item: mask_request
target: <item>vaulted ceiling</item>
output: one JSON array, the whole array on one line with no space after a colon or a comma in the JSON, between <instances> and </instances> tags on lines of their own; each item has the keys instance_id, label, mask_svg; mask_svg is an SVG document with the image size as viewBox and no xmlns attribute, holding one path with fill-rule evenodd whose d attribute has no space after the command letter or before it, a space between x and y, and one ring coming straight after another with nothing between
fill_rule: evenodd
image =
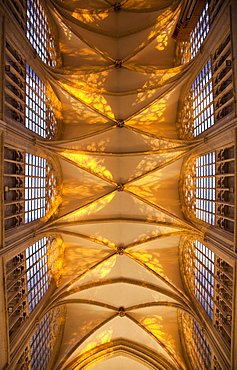
<instances>
[{"instance_id":1,"label":"vaulted ceiling","mask_svg":"<svg viewBox=\"0 0 237 370\"><path fill-rule=\"evenodd\" d=\"M41 231L59 233L64 240L65 258L60 284L50 303L50 307L66 305L66 319L62 342L55 369L129 369L133 370L158 369L187 369L180 338L179 313L183 311L193 313L183 285L179 263L179 242L182 235L194 235L198 232L184 218L181 211L179 191L179 180L183 159L193 144L179 140L176 128L177 110L180 91L188 76L190 65L174 66L175 42L171 37L181 6L181 1L138 0L125 0L115 6L111 0L69 1L50 0L47 4L55 23L55 34L60 42L61 64L60 69L47 68L45 72L62 105L63 119L60 139L49 145L43 141L38 143L57 158L61 168L62 184L59 213L56 219L43 227Z\"/></svg>"}]
</instances>

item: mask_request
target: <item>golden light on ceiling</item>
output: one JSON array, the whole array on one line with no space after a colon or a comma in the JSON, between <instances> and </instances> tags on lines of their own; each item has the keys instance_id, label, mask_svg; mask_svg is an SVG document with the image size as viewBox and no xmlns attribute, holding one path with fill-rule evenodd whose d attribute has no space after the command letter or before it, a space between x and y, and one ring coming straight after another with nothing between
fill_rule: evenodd
<instances>
[{"instance_id":1,"label":"golden light on ceiling","mask_svg":"<svg viewBox=\"0 0 237 370\"><path fill-rule=\"evenodd\" d=\"M178 317L180 310L191 312L188 299L183 288L178 261L178 246L181 235L197 235L197 230L183 219L178 195L179 175L183 155L189 150L188 144L178 139L175 122L180 80L188 70L187 66L174 66L171 56L174 50L174 43L171 38L172 30L179 12L179 2L139 2L123 1L119 11L108 1L100 2L84 9L78 8L78 2L52 0L58 15L54 19L58 23L62 38L61 49L63 64L62 69L51 70L50 75L58 94L66 104L62 106L68 126L73 123L75 133L64 128L61 139L46 148L55 155L62 166L70 168L65 176L60 216L49 223L48 228L62 234L65 261L72 265L74 276L70 276L70 266L61 266L61 256L55 269L62 272L61 285L51 305L66 305L67 311L62 346L64 352L60 353L55 369L89 369L104 361L105 366L112 353L119 354L115 343L121 342L120 348L139 347L140 355L136 354L135 360L150 368L154 358L146 362L143 357L144 352L154 351L162 363L168 364L168 369L186 370L185 360L180 349ZM169 205L163 203L166 182ZM80 125L83 125L85 134L80 137ZM115 181L123 176L128 179L123 182ZM70 187L72 178L76 186Z\"/></svg>"}]
</instances>

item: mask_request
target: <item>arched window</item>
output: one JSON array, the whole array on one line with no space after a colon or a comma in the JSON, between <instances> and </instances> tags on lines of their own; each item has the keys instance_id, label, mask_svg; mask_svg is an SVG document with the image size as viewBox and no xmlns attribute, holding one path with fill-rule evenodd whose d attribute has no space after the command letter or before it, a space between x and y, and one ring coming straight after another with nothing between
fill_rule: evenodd
<instances>
[{"instance_id":1,"label":"arched window","mask_svg":"<svg viewBox=\"0 0 237 370\"><path fill-rule=\"evenodd\" d=\"M198 219L208 224L225 230L232 234L234 233L234 181L235 175L234 147L232 146L207 153L198 157L192 156L185 165L183 173L185 174L182 180L182 193L185 205L183 210L187 217L194 221Z\"/></svg>"},{"instance_id":2,"label":"arched window","mask_svg":"<svg viewBox=\"0 0 237 370\"><path fill-rule=\"evenodd\" d=\"M56 52L55 41L52 31L52 27L49 21L49 18L46 11L39 0L6 0L6 3L11 13L17 21L20 26L26 34L26 36L32 46L40 58L43 62L50 66L56 66L57 62L57 56Z\"/></svg>"},{"instance_id":3,"label":"arched window","mask_svg":"<svg viewBox=\"0 0 237 370\"><path fill-rule=\"evenodd\" d=\"M215 192L215 152L210 152L197 158L195 163L196 173L196 184L195 188L196 192L196 216L197 218L206 222L212 225L215 225L215 197L216 199Z\"/></svg>"},{"instance_id":4,"label":"arched window","mask_svg":"<svg viewBox=\"0 0 237 370\"><path fill-rule=\"evenodd\" d=\"M220 332L223 339L230 349L231 341L232 313L233 277L233 267L226 261L215 253L213 251L200 241L190 238L185 238L181 244L182 256L182 263L185 282L194 298L200 303L216 329Z\"/></svg>"},{"instance_id":5,"label":"arched window","mask_svg":"<svg viewBox=\"0 0 237 370\"><path fill-rule=\"evenodd\" d=\"M30 341L31 370L35 370L42 369L42 370L46 369L50 359L52 352L51 352L55 344L57 331L58 331L60 323L60 311L58 312L54 311L45 315L41 321L38 328L35 332Z\"/></svg>"},{"instance_id":6,"label":"arched window","mask_svg":"<svg viewBox=\"0 0 237 370\"><path fill-rule=\"evenodd\" d=\"M61 105L55 94L49 84L45 84L25 61L20 52L19 52L8 42L6 42L5 57L5 115L6 121L13 124L17 122L23 125L43 138L52 139L57 133L61 117Z\"/></svg>"},{"instance_id":7,"label":"arched window","mask_svg":"<svg viewBox=\"0 0 237 370\"><path fill-rule=\"evenodd\" d=\"M181 314L180 326L181 332L183 336L187 354L190 360L191 364L193 370L201 370L199 369L208 370L213 369L218 370L222 370L216 354L214 352L205 336L204 331L200 326L198 322L193 318L186 313Z\"/></svg>"},{"instance_id":8,"label":"arched window","mask_svg":"<svg viewBox=\"0 0 237 370\"><path fill-rule=\"evenodd\" d=\"M29 65L26 65L26 95L25 122L25 126L32 131L45 138L51 139L54 135L57 129L56 108L53 103L49 96L46 86L35 73Z\"/></svg>"},{"instance_id":9,"label":"arched window","mask_svg":"<svg viewBox=\"0 0 237 370\"><path fill-rule=\"evenodd\" d=\"M189 42L190 46L191 58L194 58L196 55L201 46L209 31L209 14L208 9L209 7L208 0L204 7L199 19L195 27L191 33L190 35Z\"/></svg>"},{"instance_id":10,"label":"arched window","mask_svg":"<svg viewBox=\"0 0 237 370\"><path fill-rule=\"evenodd\" d=\"M63 324L63 319L65 315L64 309L59 308L53 310L46 314L40 322L38 327L32 336L28 344L21 355L17 363L17 369L22 370L30 367L30 369L35 370L39 369L43 370L47 369L47 367L53 356L53 352L57 346L60 342L62 329L61 328Z\"/></svg>"},{"instance_id":11,"label":"arched window","mask_svg":"<svg viewBox=\"0 0 237 370\"><path fill-rule=\"evenodd\" d=\"M178 41L176 45L176 63L177 65L186 63L195 57L200 48L204 41L210 29L209 1L207 1L202 10L197 23L193 26L194 20L197 16L189 13L189 16L178 23L174 32L173 37ZM193 13L194 8L191 12Z\"/></svg>"},{"instance_id":12,"label":"arched window","mask_svg":"<svg viewBox=\"0 0 237 370\"><path fill-rule=\"evenodd\" d=\"M48 263L47 248L48 238L44 237L26 249L26 277L27 281L28 301L28 309L29 313L34 309L45 293L48 289L50 283L51 277L48 271Z\"/></svg>"},{"instance_id":13,"label":"arched window","mask_svg":"<svg viewBox=\"0 0 237 370\"><path fill-rule=\"evenodd\" d=\"M199 135L221 120L228 116L234 112L234 97L232 71L232 56L230 35L228 35L213 53L212 58L209 59L193 81L192 82L189 90L184 100L183 106L180 112L177 124L179 131L180 137L184 139L190 139Z\"/></svg>"},{"instance_id":14,"label":"arched window","mask_svg":"<svg viewBox=\"0 0 237 370\"><path fill-rule=\"evenodd\" d=\"M43 62L51 66L56 66L56 58L55 41L52 34L50 25L45 11L42 5L39 0L27 0L27 22L26 35L31 44Z\"/></svg>"},{"instance_id":15,"label":"arched window","mask_svg":"<svg viewBox=\"0 0 237 370\"><path fill-rule=\"evenodd\" d=\"M194 131L193 133L194 137L198 135L214 124L213 103L212 78L211 66L211 62L209 59L197 77L194 81L191 87L193 106Z\"/></svg>"},{"instance_id":16,"label":"arched window","mask_svg":"<svg viewBox=\"0 0 237 370\"><path fill-rule=\"evenodd\" d=\"M214 1L208 0L204 6L199 17L198 22L194 23L197 17L198 9L200 4L191 5L191 9L190 7L188 16L184 11L184 18L178 22L172 37L177 40L176 49L176 65L187 63L196 56L202 45L217 15L220 11L224 2L223 0L216 0Z\"/></svg>"},{"instance_id":17,"label":"arched window","mask_svg":"<svg viewBox=\"0 0 237 370\"><path fill-rule=\"evenodd\" d=\"M45 216L50 217L52 208L55 212L55 205L57 202L59 194L58 193L57 178L52 164L45 158L26 152L18 150L5 146L4 151L4 213L5 231L15 226L28 223Z\"/></svg>"},{"instance_id":18,"label":"arched window","mask_svg":"<svg viewBox=\"0 0 237 370\"><path fill-rule=\"evenodd\" d=\"M42 238L23 250L12 258L6 262L6 269L7 299L7 303L9 326L9 330L10 342L17 330L23 323L35 308L49 288L52 282L58 283L57 282L62 271L61 267L63 259L64 248L62 238L58 235L50 235Z\"/></svg>"}]
</instances>

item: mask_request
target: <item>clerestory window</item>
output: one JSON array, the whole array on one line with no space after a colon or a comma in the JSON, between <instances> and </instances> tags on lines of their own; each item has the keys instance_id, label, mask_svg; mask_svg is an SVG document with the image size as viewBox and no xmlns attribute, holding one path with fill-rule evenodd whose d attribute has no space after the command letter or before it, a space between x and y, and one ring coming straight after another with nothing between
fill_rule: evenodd
<instances>
[{"instance_id":1,"label":"clerestory window","mask_svg":"<svg viewBox=\"0 0 237 370\"><path fill-rule=\"evenodd\" d=\"M232 309L233 281L233 267L229 265L229 263L220 257L204 244L201 241L190 238L186 238L182 246L182 261L185 273L185 281L192 294L202 306L206 313L209 317L213 325L220 333L222 337L228 346L231 346Z\"/></svg>"},{"instance_id":2,"label":"clerestory window","mask_svg":"<svg viewBox=\"0 0 237 370\"><path fill-rule=\"evenodd\" d=\"M202 44L208 33L210 28L209 23L209 15L208 10L209 6L208 2L207 2L204 7L199 19L193 31L191 32L189 41L190 47L191 58L195 57Z\"/></svg>"},{"instance_id":3,"label":"clerestory window","mask_svg":"<svg viewBox=\"0 0 237 370\"><path fill-rule=\"evenodd\" d=\"M181 330L182 330L188 355L191 361L192 368L196 370L202 369L205 370L216 369L220 370L219 366L218 368L213 366L219 364L214 353L202 329L197 321L186 313L181 313L181 321L182 325Z\"/></svg>"},{"instance_id":4,"label":"clerestory window","mask_svg":"<svg viewBox=\"0 0 237 370\"><path fill-rule=\"evenodd\" d=\"M46 136L47 107L46 100L47 102L46 91L46 87L29 65L26 65L26 97L25 126L34 132L45 138Z\"/></svg>"},{"instance_id":5,"label":"clerestory window","mask_svg":"<svg viewBox=\"0 0 237 370\"><path fill-rule=\"evenodd\" d=\"M28 301L28 309L30 314L42 298L45 293L48 289L50 284L51 276L48 269L48 260L47 249L48 239L45 237L26 249L26 277L27 281Z\"/></svg>"},{"instance_id":6,"label":"clerestory window","mask_svg":"<svg viewBox=\"0 0 237 370\"><path fill-rule=\"evenodd\" d=\"M211 152L196 158L196 217L201 220L206 222L212 225L215 225L215 197L216 199L215 192L215 152Z\"/></svg>"},{"instance_id":7,"label":"clerestory window","mask_svg":"<svg viewBox=\"0 0 237 370\"><path fill-rule=\"evenodd\" d=\"M61 105L55 94L49 84L46 85L30 66L25 61L21 54L13 48L9 42L6 42L5 57L5 118L10 124L14 121L24 125L30 130L34 132L43 138L52 139L57 132L61 116L60 117Z\"/></svg>"},{"instance_id":8,"label":"clerestory window","mask_svg":"<svg viewBox=\"0 0 237 370\"><path fill-rule=\"evenodd\" d=\"M191 89L192 100L193 110L194 130L193 135L195 137L206 130L214 124L213 94L211 64L211 60L208 61L192 84Z\"/></svg>"},{"instance_id":9,"label":"clerestory window","mask_svg":"<svg viewBox=\"0 0 237 370\"><path fill-rule=\"evenodd\" d=\"M195 347L200 356L205 369L208 370L211 368L211 361L212 351L210 346L208 342L204 336L199 324L196 320L193 320L192 325L192 330L193 330L192 334L193 338L194 349L195 351Z\"/></svg>"},{"instance_id":10,"label":"clerestory window","mask_svg":"<svg viewBox=\"0 0 237 370\"><path fill-rule=\"evenodd\" d=\"M25 33L27 38L37 54L43 62L50 66L56 66L57 62L55 41L53 35L52 28L47 11L42 4L40 0L6 0L6 4L12 14L22 29Z\"/></svg>"},{"instance_id":11,"label":"clerestory window","mask_svg":"<svg viewBox=\"0 0 237 370\"><path fill-rule=\"evenodd\" d=\"M195 222L199 220L203 221L203 226L210 225L217 227L226 231L230 234L234 234L235 217L234 210L235 203L234 190L235 172L234 145L204 154L197 157L193 156L184 164L184 175L182 179L182 194L185 206L183 210L188 218Z\"/></svg>"},{"instance_id":12,"label":"clerestory window","mask_svg":"<svg viewBox=\"0 0 237 370\"><path fill-rule=\"evenodd\" d=\"M59 331L63 321L63 310L59 309L54 309L56 310L51 311L44 316L39 325L39 326L30 340L29 346L30 348L30 353L31 369L36 370L40 369L43 370L47 369L48 364L52 356L52 352L56 344L59 335Z\"/></svg>"},{"instance_id":13,"label":"clerestory window","mask_svg":"<svg viewBox=\"0 0 237 370\"><path fill-rule=\"evenodd\" d=\"M57 179L52 164L48 162L45 158L21 151L13 149L9 147L5 147L4 168L4 215L5 229L7 230L15 226L28 223L43 217L50 217L52 213L56 210L57 196Z\"/></svg>"},{"instance_id":14,"label":"clerestory window","mask_svg":"<svg viewBox=\"0 0 237 370\"><path fill-rule=\"evenodd\" d=\"M27 0L27 20L26 35L31 44L43 62L51 66L56 66L56 57L55 42L52 36L51 29L49 23L48 18L44 9L40 1L38 0Z\"/></svg>"},{"instance_id":15,"label":"clerestory window","mask_svg":"<svg viewBox=\"0 0 237 370\"><path fill-rule=\"evenodd\" d=\"M228 35L213 53L192 83L190 88L184 100L183 107L179 113L179 116L177 124L180 136L183 139L191 139L201 134L217 123L218 123L226 117L231 117L234 111L234 94L233 83L232 56L230 35Z\"/></svg>"},{"instance_id":16,"label":"clerestory window","mask_svg":"<svg viewBox=\"0 0 237 370\"><path fill-rule=\"evenodd\" d=\"M25 249L6 262L6 277L7 299L8 322L10 342L19 328L25 321L41 300L49 288L52 281L57 283L62 271L60 269L64 256L64 251L62 239L57 235L50 235L42 238Z\"/></svg>"},{"instance_id":17,"label":"clerestory window","mask_svg":"<svg viewBox=\"0 0 237 370\"><path fill-rule=\"evenodd\" d=\"M47 164L46 159L29 153L25 153L25 223L33 221L37 219L45 216L46 212L46 168Z\"/></svg>"},{"instance_id":18,"label":"clerestory window","mask_svg":"<svg viewBox=\"0 0 237 370\"><path fill-rule=\"evenodd\" d=\"M55 354L57 347L60 343L62 325L64 324L65 313L64 309L58 308L52 311L52 310L43 317L34 333L31 337L23 351L20 356L17 362L16 368L20 370L28 369L37 370L44 370L48 368L49 361L51 361Z\"/></svg>"},{"instance_id":19,"label":"clerestory window","mask_svg":"<svg viewBox=\"0 0 237 370\"><path fill-rule=\"evenodd\" d=\"M194 289L194 293L199 301L200 302L210 318L213 319L214 293L214 265L215 257L213 252L200 242L196 240L194 245L195 249L195 268Z\"/></svg>"}]
</instances>

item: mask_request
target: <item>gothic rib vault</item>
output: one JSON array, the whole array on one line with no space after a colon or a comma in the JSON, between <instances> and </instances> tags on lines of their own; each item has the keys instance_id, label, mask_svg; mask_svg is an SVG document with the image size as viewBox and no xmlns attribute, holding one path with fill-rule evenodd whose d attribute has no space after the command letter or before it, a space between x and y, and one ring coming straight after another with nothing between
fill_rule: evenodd
<instances>
[{"instance_id":1,"label":"gothic rib vault","mask_svg":"<svg viewBox=\"0 0 237 370\"><path fill-rule=\"evenodd\" d=\"M184 156L199 142L193 139L192 144L178 139L176 120L180 90L185 82L193 63L182 66L174 66L174 54L175 44L171 37L180 9L180 2L147 0L139 1L126 0L116 9L110 1L66 1L52 0L47 3L48 9L55 22L55 30L60 41L61 67L56 69L45 67L47 77L62 103L63 123L61 139L48 144L45 140L37 140L37 144L56 158L60 165L62 178L61 201L57 217L43 226L38 233L54 232L62 235L65 247L65 259L59 287L49 303L48 310L61 305L66 307L65 327L55 369L137 369L187 369L187 364L180 337L179 315L182 310L195 316L184 288L179 265L179 242L182 235L198 235L198 231L182 216L179 192L179 179Z\"/></svg>"}]
</instances>

